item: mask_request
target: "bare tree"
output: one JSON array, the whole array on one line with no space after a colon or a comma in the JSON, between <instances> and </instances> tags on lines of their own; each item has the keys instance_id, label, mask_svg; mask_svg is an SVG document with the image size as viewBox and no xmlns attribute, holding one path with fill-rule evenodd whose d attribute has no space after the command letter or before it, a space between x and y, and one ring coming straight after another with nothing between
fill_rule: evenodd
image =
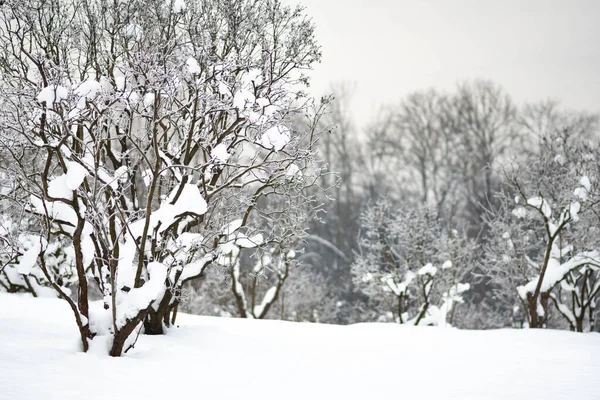
<instances>
[{"instance_id":1,"label":"bare tree","mask_svg":"<svg viewBox=\"0 0 600 400\"><path fill-rule=\"evenodd\" d=\"M518 117L518 126L523 132L520 149L526 151L538 151L540 148L539 144L541 138L549 134L557 135L560 134L571 143L575 141L579 142L597 139L599 130L599 119L598 115L585 112L568 111L560 108L559 102L551 100L547 100L542 102L526 104L519 110ZM519 154L518 149L514 148L515 152Z\"/></svg>"}]
</instances>

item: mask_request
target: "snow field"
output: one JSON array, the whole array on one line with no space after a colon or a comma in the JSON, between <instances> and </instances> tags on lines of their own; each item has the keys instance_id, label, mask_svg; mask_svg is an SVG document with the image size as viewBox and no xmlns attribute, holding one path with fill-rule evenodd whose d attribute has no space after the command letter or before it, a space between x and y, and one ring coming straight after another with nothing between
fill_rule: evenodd
<instances>
[{"instance_id":1,"label":"snow field","mask_svg":"<svg viewBox=\"0 0 600 400\"><path fill-rule=\"evenodd\" d=\"M233 399L368 399L391 398L450 399L600 399L600 335L541 330L462 331L454 329L402 326L391 324L363 324L344 326L293 323L277 321L259 321L180 315L178 325L164 336L141 336L135 348L122 358L108 357L103 343L93 343L89 353L79 353L77 331L66 303L56 299L38 299L0 293L0 399L155 399L176 398Z\"/></svg>"}]
</instances>

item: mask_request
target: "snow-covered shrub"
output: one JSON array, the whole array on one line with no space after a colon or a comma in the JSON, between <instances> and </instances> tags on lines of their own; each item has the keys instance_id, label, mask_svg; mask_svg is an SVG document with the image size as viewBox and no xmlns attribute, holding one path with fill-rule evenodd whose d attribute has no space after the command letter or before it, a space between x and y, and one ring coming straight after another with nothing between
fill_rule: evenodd
<instances>
[{"instance_id":1,"label":"snow-covered shrub","mask_svg":"<svg viewBox=\"0 0 600 400\"><path fill-rule=\"evenodd\" d=\"M227 239L220 252L219 256L214 262L230 271L229 276L231 283L231 289L236 305L237 315L244 318L254 318L261 319L265 318L270 309L278 299L284 284L292 268L296 266L294 250L285 247L277 243L264 243L264 239L262 234L249 237L235 231L227 233ZM242 275L242 266L251 266L251 272Z\"/></svg>"},{"instance_id":2,"label":"snow-covered shrub","mask_svg":"<svg viewBox=\"0 0 600 400\"><path fill-rule=\"evenodd\" d=\"M428 208L409 209L395 208L385 201L381 201L367 208L361 218L360 253L351 267L355 284L379 304L382 316L389 311L398 323L444 326L452 321L452 315L457 304L463 302L462 293L469 289L469 284L461 282L468 272L472 269L476 246L453 229L449 228Z\"/></svg>"},{"instance_id":3,"label":"snow-covered shrub","mask_svg":"<svg viewBox=\"0 0 600 400\"><path fill-rule=\"evenodd\" d=\"M107 336L111 355L117 356L131 347L142 322L146 333L160 333L171 324L185 283L200 276L213 262L232 254L232 246L244 238L272 246L288 247L305 234L305 215L313 206L313 198L303 190L313 184L321 172L312 146L320 134L316 129L300 130L292 122L303 116L317 120L324 107L305 97L303 90L308 80L301 72L320 59L320 51L314 40L312 25L300 8L291 9L275 1L148 1L58 0L6 1L0 7L0 125L2 148L11 161L2 168L16 183L9 199L40 223L26 232L30 240L22 256L27 267L38 268L73 309L85 351L95 336ZM75 302L58 282L69 274L60 268L52 273L53 243L59 243L67 253L79 287ZM91 285L100 290L104 298L97 304L90 301Z\"/></svg>"},{"instance_id":4,"label":"snow-covered shrub","mask_svg":"<svg viewBox=\"0 0 600 400\"><path fill-rule=\"evenodd\" d=\"M59 293L52 287L57 284L65 293L70 294L71 288L77 281L74 263L74 253L72 245L65 240L58 239L49 243L41 242L39 234L32 234L31 232L39 231L39 226L34 225L39 221L27 215L10 215L9 209L0 217L0 291L29 293L35 297L56 297ZM45 248L45 269L40 268L37 255L42 244ZM0 200L1 203L6 204L5 200Z\"/></svg>"},{"instance_id":5,"label":"snow-covered shrub","mask_svg":"<svg viewBox=\"0 0 600 400\"><path fill-rule=\"evenodd\" d=\"M595 302L600 290L599 274L600 268L600 232L598 228L598 164L600 160L597 146L568 141L564 136L556 135L542 138L539 153L531 153L521 165L515 163L505 168L507 192L501 195L502 206L495 214L491 222L491 238L487 246L487 259L484 265L484 272L491 277L497 298L502 299L512 308L513 304L521 305L526 318L525 325L535 328L547 326L549 309L552 305L567 321L571 329L581 331L594 324Z\"/></svg>"}]
</instances>

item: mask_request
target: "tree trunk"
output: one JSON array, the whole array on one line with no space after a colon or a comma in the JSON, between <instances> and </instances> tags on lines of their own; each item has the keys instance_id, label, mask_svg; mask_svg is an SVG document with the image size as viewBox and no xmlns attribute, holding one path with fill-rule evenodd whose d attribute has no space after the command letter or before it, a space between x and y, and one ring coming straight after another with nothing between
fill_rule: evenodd
<instances>
[{"instance_id":1,"label":"tree trunk","mask_svg":"<svg viewBox=\"0 0 600 400\"><path fill-rule=\"evenodd\" d=\"M529 316L529 324L530 328L536 328L540 327L540 323L538 314L537 305L537 297L535 297L530 293L527 294L528 311L527 309Z\"/></svg>"},{"instance_id":2,"label":"tree trunk","mask_svg":"<svg viewBox=\"0 0 600 400\"><path fill-rule=\"evenodd\" d=\"M150 308L147 316L144 321L145 334L150 335L159 335L164 334L164 327L170 327L170 314L174 305L170 307L170 302L173 296L171 291L167 290L165 293L157 310Z\"/></svg>"},{"instance_id":3,"label":"tree trunk","mask_svg":"<svg viewBox=\"0 0 600 400\"><path fill-rule=\"evenodd\" d=\"M576 317L576 331L579 332L583 332L583 325L584 315L583 312L581 317Z\"/></svg>"},{"instance_id":4,"label":"tree trunk","mask_svg":"<svg viewBox=\"0 0 600 400\"><path fill-rule=\"evenodd\" d=\"M545 328L547 320L548 303L549 297L549 293L545 292L540 294L540 303L543 311L543 315L538 314L538 303L537 298L530 293L527 294L528 312L529 316L530 328Z\"/></svg>"},{"instance_id":5,"label":"tree trunk","mask_svg":"<svg viewBox=\"0 0 600 400\"><path fill-rule=\"evenodd\" d=\"M138 314L135 318L128 320L124 326L115 333L112 346L109 355L113 357L120 357L123 353L124 346L127 339L138 325L143 321L151 307L150 305L149 308L144 310L140 310ZM130 349L129 348L124 350L125 352Z\"/></svg>"}]
</instances>

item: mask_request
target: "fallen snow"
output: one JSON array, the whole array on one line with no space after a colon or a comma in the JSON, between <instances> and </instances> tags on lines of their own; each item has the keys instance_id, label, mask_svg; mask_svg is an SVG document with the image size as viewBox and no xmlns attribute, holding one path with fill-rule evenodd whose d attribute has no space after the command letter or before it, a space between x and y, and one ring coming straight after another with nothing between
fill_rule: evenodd
<instances>
[{"instance_id":1,"label":"fallen snow","mask_svg":"<svg viewBox=\"0 0 600 400\"><path fill-rule=\"evenodd\" d=\"M178 326L163 336L141 336L135 348L119 360L96 353L85 354L78 351L78 335L70 310L64 301L57 299L38 299L0 293L0 399L32 399L155 399L200 397L214 399L370 399L393 398L442 399L599 399L600 393L597 377L600 372L600 335L547 330L514 330L468 331L387 324L365 324L342 326L217 318L179 315Z\"/></svg>"}]
</instances>

